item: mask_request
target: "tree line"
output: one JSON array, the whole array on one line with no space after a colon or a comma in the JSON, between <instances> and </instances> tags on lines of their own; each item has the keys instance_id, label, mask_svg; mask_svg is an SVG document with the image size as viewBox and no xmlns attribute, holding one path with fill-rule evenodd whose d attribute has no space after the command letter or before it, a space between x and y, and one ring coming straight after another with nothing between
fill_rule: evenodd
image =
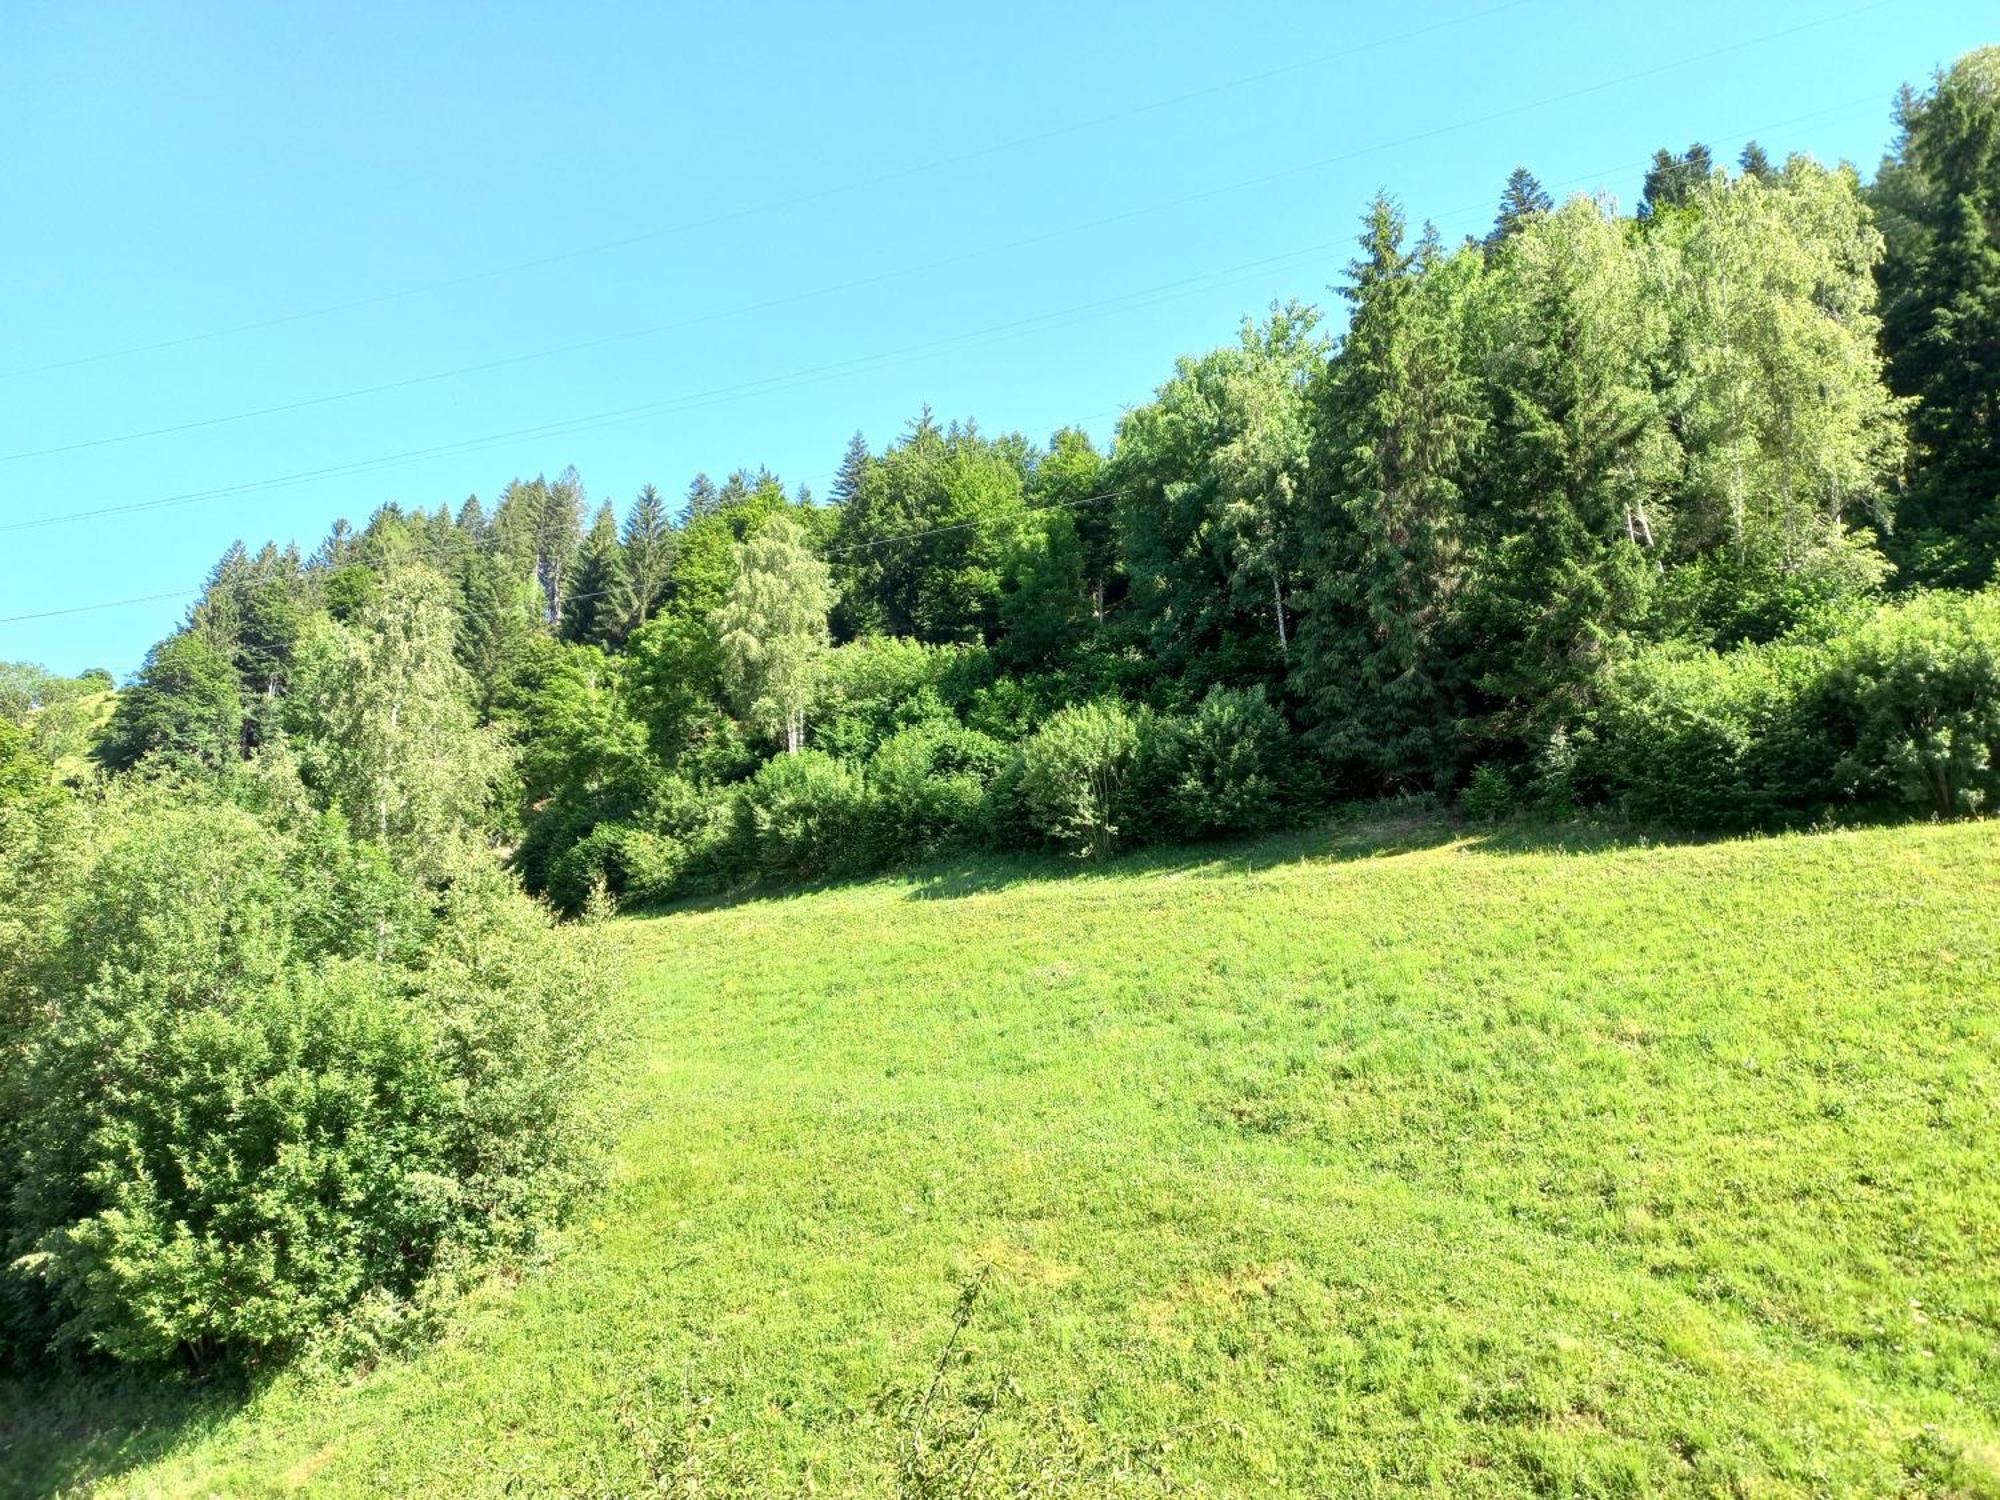
<instances>
[{"instance_id":1,"label":"tree line","mask_svg":"<svg viewBox=\"0 0 2000 1500\"><path fill-rule=\"evenodd\" d=\"M1365 211L1337 328L1307 303L1277 305L1223 347L1182 359L1104 451L1075 427L1041 442L922 412L886 445L853 439L824 502L760 469L595 506L574 469L433 510L387 506L315 547L230 548L184 621L122 690L16 667L0 678L0 862L10 994L0 1098L10 1257L35 1336L148 1358L168 1349L274 1350L375 1295L404 1306L449 1265L561 1211L587 1119L535 1080L584 1096L585 1061L522 1016L596 1014L591 983L559 965L527 978L546 940L491 856L565 913L891 865L959 848L1056 849L1097 857L1131 843L1239 834L1385 793L1453 799L1471 817L1600 809L1679 827L1769 827L1833 816L1979 813L2000 790L2000 49L1984 49L1899 100L1899 136L1875 177L1750 147L1727 169L1703 145L1658 154L1630 215L1602 196L1555 201L1524 168L1507 180L1491 232L1453 246L1381 195ZM146 1038L185 1040L177 1091L277 1088L345 1009L389 1028L350 1036L362 1072L426 1109L431 1146L389 1161L363 1148L350 1103L291 1099L240 1160L310 1137L347 1196L305 1183L246 1212L183 1113L147 1112ZM190 849L234 908L274 914L261 948L125 948L108 981L88 978L114 910L158 910L160 932L196 932L216 912L167 875ZM130 1073L92 1071L73 1039L126 1032ZM468 969L484 931L503 935L483 976L498 1010L470 1004ZM348 1248L310 1265L277 1248L332 1234ZM95 1120L87 1150L52 1152L59 1123ZM413 1056L382 1041L399 1015L429 1050ZM396 1219L419 1177L428 1219ZM110 1164L144 1160L143 1193Z\"/></svg>"}]
</instances>

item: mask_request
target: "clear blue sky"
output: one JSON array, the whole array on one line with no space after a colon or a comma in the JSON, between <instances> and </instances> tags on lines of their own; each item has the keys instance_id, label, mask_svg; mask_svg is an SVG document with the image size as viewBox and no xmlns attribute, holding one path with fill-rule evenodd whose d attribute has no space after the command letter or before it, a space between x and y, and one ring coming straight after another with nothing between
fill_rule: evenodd
<instances>
[{"instance_id":1,"label":"clear blue sky","mask_svg":"<svg viewBox=\"0 0 2000 1500\"><path fill-rule=\"evenodd\" d=\"M578 466L593 497L623 502L646 480L677 499L694 473L764 465L821 493L850 433L887 441L921 405L1040 438L1071 420L1108 439L1120 408L1146 398L1180 354L1228 340L1242 315L1293 295L1325 301L1367 197L1385 185L1450 237L1483 229L1507 171L1525 163L1557 192L1603 186L1631 202L1651 149L1701 139L1732 159L1744 137L1873 170L1890 136L1893 90L2000 33L1992 0L1583 3L1579 0L1443 0L1421 4L609 5L0 2L0 524L228 487L237 493L115 517L0 533L0 617L193 587L232 539L317 541L335 516L493 496L511 476ZM0 657L129 672L186 607L174 599L0 625ZM349 471L278 487L261 481L345 465ZM208 419L301 402L294 410L219 423Z\"/></svg>"}]
</instances>

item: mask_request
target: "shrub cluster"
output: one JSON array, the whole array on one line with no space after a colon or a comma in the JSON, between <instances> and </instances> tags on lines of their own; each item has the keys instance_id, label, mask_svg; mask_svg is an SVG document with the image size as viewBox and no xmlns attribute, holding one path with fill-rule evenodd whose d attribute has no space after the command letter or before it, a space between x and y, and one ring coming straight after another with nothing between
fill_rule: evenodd
<instances>
[{"instance_id":1,"label":"shrub cluster","mask_svg":"<svg viewBox=\"0 0 2000 1500\"><path fill-rule=\"evenodd\" d=\"M130 782L77 809L25 869L12 846L0 861L0 898L27 919L0 930L0 1168L7 1321L16 1346L86 1349L124 1360L260 1363L373 1310L406 1307L455 1267L524 1243L562 1211L592 1174L601 1133L594 1057L605 1024L598 981L577 951L488 859L470 857L441 885L413 882L329 815L274 803L266 786L225 792Z\"/></svg>"},{"instance_id":2,"label":"shrub cluster","mask_svg":"<svg viewBox=\"0 0 2000 1500\"><path fill-rule=\"evenodd\" d=\"M1834 809L1956 816L1990 810L2000 799L2000 590L1978 594L1928 593L1781 638L1720 653L1667 644L1644 650L1607 671L1575 772L1578 791L1636 818L1687 827L1744 828L1802 821Z\"/></svg>"}]
</instances>

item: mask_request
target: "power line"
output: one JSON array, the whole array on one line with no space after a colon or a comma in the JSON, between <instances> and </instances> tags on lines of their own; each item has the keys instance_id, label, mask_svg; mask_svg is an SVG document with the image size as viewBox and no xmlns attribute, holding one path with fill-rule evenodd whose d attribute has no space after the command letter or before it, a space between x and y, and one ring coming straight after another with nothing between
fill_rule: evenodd
<instances>
[{"instance_id":1,"label":"power line","mask_svg":"<svg viewBox=\"0 0 2000 1500\"><path fill-rule=\"evenodd\" d=\"M1040 143L1349 58L1520 8L1532 0L1507 0L1488 9L1158 99L955 154L796 195L722 213L399 290L151 343L1 372L2 380L168 349L378 305L672 237L891 183Z\"/></svg>"},{"instance_id":2,"label":"power line","mask_svg":"<svg viewBox=\"0 0 2000 1500\"><path fill-rule=\"evenodd\" d=\"M593 418L567 420L479 439L313 471L258 482L119 506L36 518L31 520L0 524L0 532L25 529L142 510L241 493L352 472L408 458L470 450L479 445L525 435L534 435L565 430L580 431L594 425L608 425ZM1212 278L1194 277L1091 304L1024 319L968 334L955 335L888 355L869 356L860 361L850 361L722 389L721 393L709 393L701 399L750 391L802 375L820 377L828 373L847 374L857 365L866 365L928 349L1016 329L1055 318L1072 317L1082 311L1153 295L1160 291ZM0 624L15 623L200 594L200 588L153 594L4 617L0 617ZM1732 139L1746 140L1764 132L1824 117L1874 100L1872 94L1768 124ZM886 538L833 550L827 555L837 555L924 536L965 529L981 523L974 521ZM1221 274L1228 276L1247 267L1261 268L1325 249L1328 245L1317 245L1233 267ZM676 398L670 403L649 403L642 407L622 409L609 415L612 421L630 420L634 412L645 414L664 404L698 404L694 398ZM1610 172L1645 164L1629 162L1579 175L1558 183L1598 180ZM1055 505L1027 508L1031 511L1070 507L1115 497L1123 491L1113 491ZM1491 205L1467 205L1432 216L1434 221L1447 220Z\"/></svg>"},{"instance_id":3,"label":"power line","mask_svg":"<svg viewBox=\"0 0 2000 1500\"><path fill-rule=\"evenodd\" d=\"M1209 285L1324 251L1345 242L1344 237L1141 289L891 350L684 395L524 427L442 445L410 450L234 485L187 492L149 500L47 515L0 524L0 534L175 506L354 473L383 465L446 455L519 438L582 430L784 387L784 383L845 375L889 362L1050 322L1078 317L1127 304L1141 305L1146 298L1172 296L1184 289L1205 290Z\"/></svg>"},{"instance_id":4,"label":"power line","mask_svg":"<svg viewBox=\"0 0 2000 1500\"><path fill-rule=\"evenodd\" d=\"M122 504L55 513L0 524L1 534L201 502L377 470L395 464L465 452L519 438L581 431L630 420L684 404L701 404L738 395L759 393L756 387L810 376L816 378L828 370L846 373L955 342L967 342L1042 321L1079 316L1127 301L1162 294L1215 277L1233 277L1246 270L1259 270L1337 246L1345 241L1328 241L1107 299L959 335L830 367L826 366L642 404L543 423L467 439L256 480ZM1761 125L1732 139L1740 140L1876 102L1873 93L1818 110ZM1612 173L1646 165L1646 161L1627 161L1555 182L1556 187L1601 180ZM1427 216L1436 223L1491 208L1490 200Z\"/></svg>"},{"instance_id":5,"label":"power line","mask_svg":"<svg viewBox=\"0 0 2000 1500\"><path fill-rule=\"evenodd\" d=\"M1708 51L1537 100L1442 125L1389 141L1008 241L736 308L423 374L215 416L0 455L0 463L55 456L209 428L325 405L658 335L701 324L814 299L1001 254L1321 170L1365 156L1593 94L1878 9L1891 0L1869 0L1866 4L1826 17L1724 45Z\"/></svg>"},{"instance_id":6,"label":"power line","mask_svg":"<svg viewBox=\"0 0 2000 1500\"><path fill-rule=\"evenodd\" d=\"M202 595L207 585L10 616L0 617L0 624L10 624ZM823 554L830 557L860 552L989 524L989 519L980 519L895 534L828 550ZM1070 500L1022 507L1015 516L1070 509L1119 497L1128 492L1120 488ZM441 563L481 552L481 543L468 537L460 549L416 549L404 558L415 557L427 563ZM567 603L606 596L618 591L607 589L562 596ZM497 617L491 611L453 607L458 616Z\"/></svg>"}]
</instances>

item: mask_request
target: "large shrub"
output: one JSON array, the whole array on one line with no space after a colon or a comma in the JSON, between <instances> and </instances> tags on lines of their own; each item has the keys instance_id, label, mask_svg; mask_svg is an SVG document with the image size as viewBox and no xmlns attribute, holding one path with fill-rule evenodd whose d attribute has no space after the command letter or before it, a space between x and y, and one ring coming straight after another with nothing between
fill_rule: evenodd
<instances>
[{"instance_id":1,"label":"large shrub","mask_svg":"<svg viewBox=\"0 0 2000 1500\"><path fill-rule=\"evenodd\" d=\"M1216 687L1187 716L1157 716L1145 722L1136 781L1143 785L1153 809L1152 830L1162 838L1192 840L1250 832L1275 826L1284 817L1290 780L1286 761L1291 748L1283 719L1259 687L1236 689ZM1136 823L1147 810L1135 806L1131 817Z\"/></svg>"},{"instance_id":2,"label":"large shrub","mask_svg":"<svg viewBox=\"0 0 2000 1500\"><path fill-rule=\"evenodd\" d=\"M1844 752L1835 771L1837 790L1845 799L1866 803L1892 803L1945 815L1975 814L2000 804L2000 588L1973 595L1931 592L1875 614L1838 636L1815 707L1818 731L1839 743Z\"/></svg>"},{"instance_id":3,"label":"large shrub","mask_svg":"<svg viewBox=\"0 0 2000 1500\"><path fill-rule=\"evenodd\" d=\"M1006 748L993 738L948 719L932 719L898 731L882 742L868 763L870 850L879 861L921 857L976 834L985 789L1007 760Z\"/></svg>"},{"instance_id":4,"label":"large shrub","mask_svg":"<svg viewBox=\"0 0 2000 1500\"><path fill-rule=\"evenodd\" d=\"M1683 827L1739 829L1795 819L1829 797L1828 771L1835 752L1809 732L1801 706L1824 670L1824 653L1812 644L1788 642L1717 652L1669 644L1639 652L1606 673L1579 779L1586 794L1595 792L1635 819Z\"/></svg>"},{"instance_id":5,"label":"large shrub","mask_svg":"<svg viewBox=\"0 0 2000 1500\"><path fill-rule=\"evenodd\" d=\"M470 860L441 887L416 886L327 816L269 808L260 817L220 797L165 788L115 789L68 842L55 878L38 882L30 934L0 952L6 1006L0 1038L0 1166L8 1300L17 1339L92 1349L120 1359L261 1362L355 1311L414 1298L444 1269L523 1242L570 1203L595 1162L600 986L543 915L485 860Z\"/></svg>"},{"instance_id":6,"label":"large shrub","mask_svg":"<svg viewBox=\"0 0 2000 1500\"><path fill-rule=\"evenodd\" d=\"M774 757L744 786L739 809L756 873L773 878L810 879L858 868L863 861L859 845L865 810L865 789L861 777L845 763L814 749Z\"/></svg>"},{"instance_id":7,"label":"large shrub","mask_svg":"<svg viewBox=\"0 0 2000 1500\"><path fill-rule=\"evenodd\" d=\"M1120 833L1121 790L1138 748L1139 732L1132 713L1118 703L1105 700L1059 711L1023 743L1019 790L1021 801L1043 838L1074 853L1098 859L1112 852Z\"/></svg>"},{"instance_id":8,"label":"large shrub","mask_svg":"<svg viewBox=\"0 0 2000 1500\"><path fill-rule=\"evenodd\" d=\"M1692 827L1737 828L1794 822L1828 809L1918 809L1949 816L1982 811L2000 794L2000 594L1929 594L1807 628L1781 641L1719 653L1669 645L1639 652L1605 673L1576 773L1580 792L1610 801L1635 818Z\"/></svg>"},{"instance_id":9,"label":"large shrub","mask_svg":"<svg viewBox=\"0 0 2000 1500\"><path fill-rule=\"evenodd\" d=\"M952 717L975 689L992 675L983 649L967 646L937 645L906 638L870 636L842 645L826 655L820 688L821 698L808 732L813 746L852 762L863 760L896 731L928 721Z\"/></svg>"}]
</instances>

